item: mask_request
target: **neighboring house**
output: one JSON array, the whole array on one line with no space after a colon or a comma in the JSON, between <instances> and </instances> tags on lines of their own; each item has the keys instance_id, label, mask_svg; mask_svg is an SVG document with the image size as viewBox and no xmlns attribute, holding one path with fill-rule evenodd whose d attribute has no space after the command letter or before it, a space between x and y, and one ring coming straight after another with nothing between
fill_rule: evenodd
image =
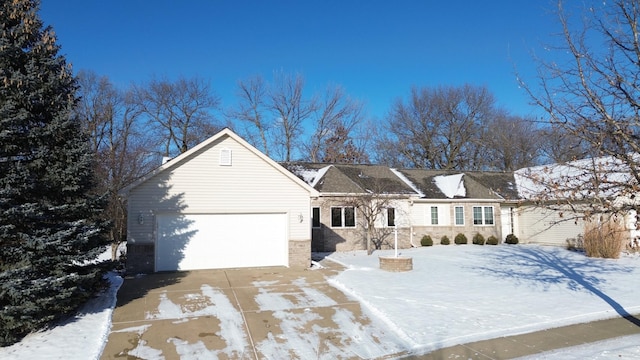
<instances>
[{"instance_id":1,"label":"neighboring house","mask_svg":"<svg viewBox=\"0 0 640 360\"><path fill-rule=\"evenodd\" d=\"M566 246L568 240L579 238L584 232L585 224L579 211L586 198L595 196L610 202L613 207L640 207L639 197L619 192L632 180L624 165L612 158L582 159L565 164L553 164L522 169L512 172L426 170L422 169L393 169L385 166L303 163L292 163L284 166L318 191L321 196L313 199L312 251L346 251L365 248L366 221L358 207L364 203L353 200L359 198L386 200L386 208L381 210L376 222L377 246L384 249L392 247L397 229L399 248L419 246L421 237L428 234L437 245L445 234L452 242L457 233L465 234L470 242L474 234L481 233L484 237L495 236L502 242L508 234L515 234L521 243L531 243ZM637 212L633 209L624 212L624 223L634 244L640 245L640 233ZM598 179L599 188L588 187L595 182L593 174L598 171L605 175Z\"/></svg>"},{"instance_id":2,"label":"neighboring house","mask_svg":"<svg viewBox=\"0 0 640 360\"><path fill-rule=\"evenodd\" d=\"M444 234L452 241L459 232L465 234L470 241L474 234L479 233L487 237L493 235L502 240L508 234L517 231L517 217L514 210L517 206L518 198L513 175L509 173L475 172L457 172L437 170L422 170L418 169L398 170L378 165L353 165L305 163L291 163L284 166L317 190L321 195L312 201L313 213L312 251L346 251L365 248L366 223L363 219L364 213L357 207L363 205L359 198L381 201L385 206L380 211L376 223L377 245L382 248L392 248L395 243L397 229L399 249L419 245L423 235L430 235L437 244Z\"/></svg>"},{"instance_id":3,"label":"neighboring house","mask_svg":"<svg viewBox=\"0 0 640 360\"><path fill-rule=\"evenodd\" d=\"M137 182L122 190L128 201L128 238L127 269L132 273L163 271L243 267L284 266L306 267L310 266L311 222L311 199L319 196L318 192L229 130L225 129L190 150L167 162Z\"/></svg>"},{"instance_id":4,"label":"neighboring house","mask_svg":"<svg viewBox=\"0 0 640 360\"><path fill-rule=\"evenodd\" d=\"M619 212L624 218L623 224L628 232L629 239L637 245L637 240L640 236L638 229L637 213L633 208L639 205L637 195L629 193L629 184L635 183L626 165L613 157L600 157L598 158L583 159L560 164L552 164L520 169L514 172L520 199L519 213L521 229L518 236L525 242L566 246L569 239L576 239L584 234L585 224L584 216L591 212L591 207L600 204L608 211Z\"/></svg>"}]
</instances>

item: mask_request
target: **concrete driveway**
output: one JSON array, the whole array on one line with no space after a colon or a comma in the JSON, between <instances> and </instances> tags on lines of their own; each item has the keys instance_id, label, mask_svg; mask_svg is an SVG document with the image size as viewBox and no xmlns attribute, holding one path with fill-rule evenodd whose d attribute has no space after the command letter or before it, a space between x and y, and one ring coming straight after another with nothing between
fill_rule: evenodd
<instances>
[{"instance_id":1,"label":"concrete driveway","mask_svg":"<svg viewBox=\"0 0 640 360\"><path fill-rule=\"evenodd\" d=\"M386 325L375 322L363 314L360 304L327 283L326 278L341 270L337 264L326 260L324 268L315 270L296 270L285 268L274 268L211 270L146 275L126 279L118 293L118 302L112 318L112 328L101 359L282 359L286 358L309 359L362 359L395 357L404 355L405 344L390 343L395 336L386 336Z\"/></svg>"}]
</instances>

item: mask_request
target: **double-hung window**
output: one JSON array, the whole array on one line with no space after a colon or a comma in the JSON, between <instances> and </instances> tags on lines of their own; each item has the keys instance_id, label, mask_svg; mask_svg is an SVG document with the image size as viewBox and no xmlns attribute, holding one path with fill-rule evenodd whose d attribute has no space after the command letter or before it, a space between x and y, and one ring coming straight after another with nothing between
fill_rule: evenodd
<instances>
[{"instance_id":1,"label":"double-hung window","mask_svg":"<svg viewBox=\"0 0 640 360\"><path fill-rule=\"evenodd\" d=\"M331 227L355 227L355 207L331 207Z\"/></svg>"},{"instance_id":2,"label":"double-hung window","mask_svg":"<svg viewBox=\"0 0 640 360\"><path fill-rule=\"evenodd\" d=\"M494 225L494 214L492 206L473 206L473 225Z\"/></svg>"},{"instance_id":3,"label":"double-hung window","mask_svg":"<svg viewBox=\"0 0 640 360\"><path fill-rule=\"evenodd\" d=\"M455 220L455 225L458 226L462 226L465 224L464 221L464 207L462 206L455 206L454 210Z\"/></svg>"},{"instance_id":4,"label":"double-hung window","mask_svg":"<svg viewBox=\"0 0 640 360\"><path fill-rule=\"evenodd\" d=\"M438 207L436 206L431 206L430 209L430 224L433 225L438 225Z\"/></svg>"}]
</instances>

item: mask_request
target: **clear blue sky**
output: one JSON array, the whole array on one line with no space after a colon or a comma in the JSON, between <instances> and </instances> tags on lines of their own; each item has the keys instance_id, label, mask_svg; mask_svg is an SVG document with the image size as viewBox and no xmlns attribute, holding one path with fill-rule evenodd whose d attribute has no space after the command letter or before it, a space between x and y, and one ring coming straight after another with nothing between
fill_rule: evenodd
<instances>
[{"instance_id":1,"label":"clear blue sky","mask_svg":"<svg viewBox=\"0 0 640 360\"><path fill-rule=\"evenodd\" d=\"M558 29L552 0L430 0L400 1L338 0L289 1L137 0L42 0L40 15L45 23L54 27L64 55L76 71L86 69L108 77L119 87L157 77L199 76L209 80L225 106L234 104L236 81L259 73L269 80L273 71L298 72L304 75L309 92L322 90L329 84L341 84L349 95L364 100L371 116L382 118L395 99L407 96L412 86L461 85L465 83L488 86L501 106L518 115L528 116L534 112L524 91L517 86L514 67L526 78L534 81L532 54L540 51Z\"/></svg>"}]
</instances>

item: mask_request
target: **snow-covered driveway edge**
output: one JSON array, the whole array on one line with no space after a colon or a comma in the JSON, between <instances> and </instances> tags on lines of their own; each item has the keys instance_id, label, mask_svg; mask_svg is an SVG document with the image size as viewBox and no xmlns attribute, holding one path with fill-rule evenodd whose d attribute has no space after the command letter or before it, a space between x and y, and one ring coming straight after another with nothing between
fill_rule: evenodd
<instances>
[{"instance_id":1,"label":"snow-covered driveway edge","mask_svg":"<svg viewBox=\"0 0 640 360\"><path fill-rule=\"evenodd\" d=\"M0 347L0 359L7 360L38 359L44 358L59 359L99 359L108 338L111 326L111 319L117 300L117 293L124 280L116 272L110 272L105 275L110 282L110 286L97 296L83 305L75 315L51 328L30 334L21 341L8 347Z\"/></svg>"},{"instance_id":2,"label":"snow-covered driveway edge","mask_svg":"<svg viewBox=\"0 0 640 360\"><path fill-rule=\"evenodd\" d=\"M106 321L100 321L99 324L101 324L100 329L101 337L97 340L101 343L95 358L97 359L100 357L105 346L111 329L112 319L112 315L117 302L117 294L124 280L121 276L114 272L107 273L107 277L111 285L100 297L96 298L95 304L88 303L89 306L96 306L97 309L103 309L100 313L105 317ZM103 304L100 306L100 299L103 299Z\"/></svg>"}]
</instances>

